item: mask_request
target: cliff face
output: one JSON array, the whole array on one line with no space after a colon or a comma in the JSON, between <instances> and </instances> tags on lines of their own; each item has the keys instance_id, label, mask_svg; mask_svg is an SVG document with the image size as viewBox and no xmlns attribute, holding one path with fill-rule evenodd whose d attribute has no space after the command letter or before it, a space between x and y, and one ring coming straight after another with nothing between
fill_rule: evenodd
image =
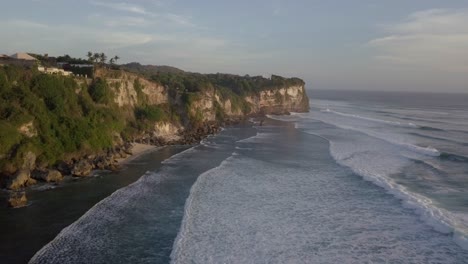
<instances>
[{"instance_id":1,"label":"cliff face","mask_svg":"<svg viewBox=\"0 0 468 264\"><path fill-rule=\"evenodd\" d=\"M114 100L120 107L127 106L133 107L139 104L142 98L139 94L141 92L145 94L146 103L154 105L168 103L169 98L168 97L167 89L160 84L150 81L135 74L124 72L120 72L117 76L113 76L104 71L101 70L97 75L105 79L110 87L113 87L115 92Z\"/></svg>"},{"instance_id":2,"label":"cliff face","mask_svg":"<svg viewBox=\"0 0 468 264\"><path fill-rule=\"evenodd\" d=\"M68 77L47 75L20 68L0 68L0 169L0 183L5 187L16 190L40 181L60 181L59 173L85 177L93 169L115 169L115 160L129 154L130 142L136 141L158 145L196 143L208 134L216 133L221 124L241 120L249 116L268 114L286 114L290 112L305 112L309 110L309 102L302 79L275 76L268 78L221 74L209 75L186 73L161 73L149 76L118 70L98 69L93 80Z\"/></svg>"},{"instance_id":3,"label":"cliff face","mask_svg":"<svg viewBox=\"0 0 468 264\"><path fill-rule=\"evenodd\" d=\"M219 115L221 114L222 118L235 119L241 119L251 115L274 114L288 114L291 112L309 112L309 99L303 85L296 86L288 86L277 89L271 89L248 95L241 97L239 103L239 98L225 98L215 89L208 89L198 94L191 103L188 110L191 115L201 114L203 121L221 121ZM242 109L242 106L246 107L248 109Z\"/></svg>"},{"instance_id":4,"label":"cliff face","mask_svg":"<svg viewBox=\"0 0 468 264\"><path fill-rule=\"evenodd\" d=\"M297 86L282 87L282 88L263 91L258 94L245 97L246 101L252 105L252 113L269 114L287 114L290 112L309 112L309 99L306 93L303 85L301 86L297 85Z\"/></svg>"},{"instance_id":5,"label":"cliff face","mask_svg":"<svg viewBox=\"0 0 468 264\"><path fill-rule=\"evenodd\" d=\"M232 119L242 119L249 115L274 114L288 114L291 112L305 112L309 111L309 99L306 93L304 85L284 85L283 87L268 89L235 98L230 98L222 95L218 89L211 87L205 89L197 93L192 97L187 109L178 109L182 112L186 110L188 116L196 117L203 122L210 122L223 121L223 118ZM139 75L127 72L123 72L119 78L108 78L106 79L110 87L117 87L114 100L120 107L128 106L135 107L142 101L139 89L144 96L145 103L150 105L171 104L179 107L184 104L181 100L180 96L171 99L169 93L170 87L166 87L156 82L150 81ZM156 124L153 134L168 140L174 139L173 134L178 131L180 132L186 129L187 124L183 124L180 120L170 122L164 121L160 124ZM171 124L171 133L162 132L169 130L159 128L164 125ZM100 76L107 77L102 72Z\"/></svg>"}]
</instances>

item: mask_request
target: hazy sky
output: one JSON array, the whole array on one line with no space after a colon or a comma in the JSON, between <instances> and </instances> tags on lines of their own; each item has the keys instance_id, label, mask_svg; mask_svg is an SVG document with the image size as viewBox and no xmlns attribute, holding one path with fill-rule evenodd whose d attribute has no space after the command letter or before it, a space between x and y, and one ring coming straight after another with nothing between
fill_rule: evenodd
<instances>
[{"instance_id":1,"label":"hazy sky","mask_svg":"<svg viewBox=\"0 0 468 264\"><path fill-rule=\"evenodd\" d=\"M173 0L83 0L78 1L54 0L16 0L2 2L0 24L0 53L10 54L22 51L57 55L68 54L79 57L85 57L87 51L102 51L110 55L120 55L122 63L136 61L146 64L169 65L196 72L224 72L255 75L260 74L276 74L301 77L307 81L308 88L327 89L396 90L408 90L450 92L468 92L468 1L432 0L308 0L238 0L232 1L210 0L185 1Z\"/></svg>"}]
</instances>

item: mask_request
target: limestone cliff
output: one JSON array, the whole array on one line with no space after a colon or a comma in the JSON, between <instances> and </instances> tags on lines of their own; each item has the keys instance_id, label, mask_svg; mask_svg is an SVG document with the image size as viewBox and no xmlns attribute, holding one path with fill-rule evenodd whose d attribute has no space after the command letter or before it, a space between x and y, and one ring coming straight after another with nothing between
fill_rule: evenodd
<instances>
[{"instance_id":1,"label":"limestone cliff","mask_svg":"<svg viewBox=\"0 0 468 264\"><path fill-rule=\"evenodd\" d=\"M309 110L309 100L304 88L305 83L297 78L285 78L278 76L267 78L259 76L241 76L225 74L202 74L182 72L157 73L147 75L120 70L97 69L94 80L77 77L69 77L48 75L21 68L0 68L0 160L0 182L6 188L17 190L40 181L60 181L62 174L72 174L80 177L87 176L92 169L116 169L115 160L130 154L129 142L142 142L156 145L196 143L208 134L216 133L223 124L244 119L249 116L269 114L286 114L290 112L304 112Z\"/></svg>"}]
</instances>

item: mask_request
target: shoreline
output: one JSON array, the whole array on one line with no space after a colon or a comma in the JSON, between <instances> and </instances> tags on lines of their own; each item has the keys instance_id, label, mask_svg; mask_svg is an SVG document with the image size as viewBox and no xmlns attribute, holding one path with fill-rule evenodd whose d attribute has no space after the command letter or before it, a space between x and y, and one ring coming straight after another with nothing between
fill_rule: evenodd
<instances>
[{"instance_id":1,"label":"shoreline","mask_svg":"<svg viewBox=\"0 0 468 264\"><path fill-rule=\"evenodd\" d=\"M131 143L132 147L132 154L125 158L121 158L117 159L118 164L119 166L123 166L127 164L141 156L155 151L159 150L165 146L160 147L148 144L138 143Z\"/></svg>"},{"instance_id":2,"label":"shoreline","mask_svg":"<svg viewBox=\"0 0 468 264\"><path fill-rule=\"evenodd\" d=\"M0 246L0 258L6 263L27 263L32 256L41 248L56 237L59 232L85 214L90 208L116 191L135 182L148 171L155 171L162 166L161 162L184 150L186 148L175 146L169 146L159 147L145 144L138 145L133 154L118 162L123 167L117 171L108 171L84 178L75 177L75 179L68 178L57 185L50 183L43 183L44 186L51 186L51 188L39 188L29 187L23 191L28 191L28 205L20 208L10 208L6 206L0 207L0 223L3 231ZM0 194L6 198L9 191L5 191Z\"/></svg>"}]
</instances>

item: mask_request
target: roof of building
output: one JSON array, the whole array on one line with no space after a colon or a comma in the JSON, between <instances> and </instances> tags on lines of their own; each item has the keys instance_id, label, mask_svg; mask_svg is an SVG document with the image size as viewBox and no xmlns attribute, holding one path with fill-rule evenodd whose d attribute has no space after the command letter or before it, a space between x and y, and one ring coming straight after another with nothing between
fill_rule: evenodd
<instances>
[{"instance_id":1,"label":"roof of building","mask_svg":"<svg viewBox=\"0 0 468 264\"><path fill-rule=\"evenodd\" d=\"M37 60L37 59L33 57L26 53L16 53L10 56L11 57L16 59L27 60Z\"/></svg>"},{"instance_id":2,"label":"roof of building","mask_svg":"<svg viewBox=\"0 0 468 264\"><path fill-rule=\"evenodd\" d=\"M0 58L10 58L10 56L4 54L0 54Z\"/></svg>"}]
</instances>

